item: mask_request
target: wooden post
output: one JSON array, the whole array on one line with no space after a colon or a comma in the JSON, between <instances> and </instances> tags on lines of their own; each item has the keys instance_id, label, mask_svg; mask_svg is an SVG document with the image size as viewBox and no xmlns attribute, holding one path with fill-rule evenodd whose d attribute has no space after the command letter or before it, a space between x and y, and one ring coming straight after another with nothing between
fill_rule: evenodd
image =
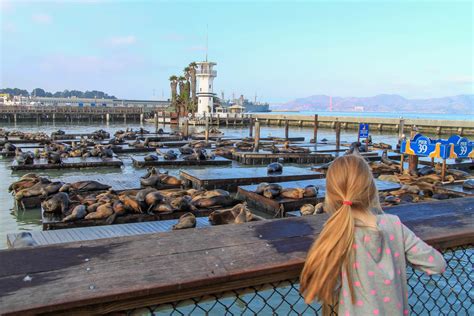
<instances>
[{"instance_id":1,"label":"wooden post","mask_svg":"<svg viewBox=\"0 0 474 316\"><path fill-rule=\"evenodd\" d=\"M340 126L340 122L338 121L334 122L337 124L335 124L336 130L336 150L339 151L340 147L340 131L341 133Z\"/></svg>"},{"instance_id":2,"label":"wooden post","mask_svg":"<svg viewBox=\"0 0 474 316\"><path fill-rule=\"evenodd\" d=\"M314 117L314 130L313 135L314 143L317 144L318 125L318 114L315 114Z\"/></svg>"},{"instance_id":3,"label":"wooden post","mask_svg":"<svg viewBox=\"0 0 474 316\"><path fill-rule=\"evenodd\" d=\"M164 111L162 111L163 119L163 127L165 127L166 122L165 118L166 116L166 112Z\"/></svg>"},{"instance_id":4,"label":"wooden post","mask_svg":"<svg viewBox=\"0 0 474 316\"><path fill-rule=\"evenodd\" d=\"M369 133L367 133L366 142L366 152L369 152ZM370 131L369 124L368 125L367 123L368 131Z\"/></svg>"},{"instance_id":5,"label":"wooden post","mask_svg":"<svg viewBox=\"0 0 474 316\"><path fill-rule=\"evenodd\" d=\"M289 122L287 118L285 121L285 140L288 141L289 137Z\"/></svg>"},{"instance_id":6,"label":"wooden post","mask_svg":"<svg viewBox=\"0 0 474 316\"><path fill-rule=\"evenodd\" d=\"M399 125L398 138L401 139L404 132L404 124L405 120L404 119L400 119Z\"/></svg>"},{"instance_id":7,"label":"wooden post","mask_svg":"<svg viewBox=\"0 0 474 316\"><path fill-rule=\"evenodd\" d=\"M410 155L409 158L409 172L412 173L416 173L418 165L418 156L414 155ZM416 133L416 126L413 126L411 131L410 134L410 140L411 138L412 140Z\"/></svg>"},{"instance_id":8,"label":"wooden post","mask_svg":"<svg viewBox=\"0 0 474 316\"><path fill-rule=\"evenodd\" d=\"M254 118L250 117L249 122L249 137L252 137L253 135L253 119Z\"/></svg>"},{"instance_id":9,"label":"wooden post","mask_svg":"<svg viewBox=\"0 0 474 316\"><path fill-rule=\"evenodd\" d=\"M206 117L205 122L205 140L206 144L208 143L209 139L209 119L210 118Z\"/></svg>"},{"instance_id":10,"label":"wooden post","mask_svg":"<svg viewBox=\"0 0 474 316\"><path fill-rule=\"evenodd\" d=\"M446 159L443 159L441 174L441 179L443 183L445 181L446 171Z\"/></svg>"},{"instance_id":11,"label":"wooden post","mask_svg":"<svg viewBox=\"0 0 474 316\"><path fill-rule=\"evenodd\" d=\"M156 134L158 131L158 114L156 111L154 114L155 131Z\"/></svg>"},{"instance_id":12,"label":"wooden post","mask_svg":"<svg viewBox=\"0 0 474 316\"><path fill-rule=\"evenodd\" d=\"M260 122L257 120L255 123L255 136L254 151L257 152L259 151L260 132Z\"/></svg>"},{"instance_id":13,"label":"wooden post","mask_svg":"<svg viewBox=\"0 0 474 316\"><path fill-rule=\"evenodd\" d=\"M405 154L401 153L400 164L400 173L403 174L404 166L404 155Z\"/></svg>"},{"instance_id":14,"label":"wooden post","mask_svg":"<svg viewBox=\"0 0 474 316\"><path fill-rule=\"evenodd\" d=\"M185 136L184 134L186 140L188 139L189 135L189 125L188 118L185 118L184 123L184 132Z\"/></svg>"}]
</instances>

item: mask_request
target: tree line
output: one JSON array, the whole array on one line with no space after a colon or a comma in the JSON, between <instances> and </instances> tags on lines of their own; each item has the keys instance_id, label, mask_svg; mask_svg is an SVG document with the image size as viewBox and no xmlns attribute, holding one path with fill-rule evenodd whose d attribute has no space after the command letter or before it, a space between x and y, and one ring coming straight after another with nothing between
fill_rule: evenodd
<instances>
[{"instance_id":1,"label":"tree line","mask_svg":"<svg viewBox=\"0 0 474 316\"><path fill-rule=\"evenodd\" d=\"M114 96L110 95L102 91L95 90L89 91L70 90L58 91L54 93L48 92L40 88L36 88L31 91L31 93L26 90L22 89L14 88L6 88L4 89L0 89L0 93L7 93L14 96L37 97L60 97L67 98L71 97L84 98L114 99L118 99Z\"/></svg>"}]
</instances>

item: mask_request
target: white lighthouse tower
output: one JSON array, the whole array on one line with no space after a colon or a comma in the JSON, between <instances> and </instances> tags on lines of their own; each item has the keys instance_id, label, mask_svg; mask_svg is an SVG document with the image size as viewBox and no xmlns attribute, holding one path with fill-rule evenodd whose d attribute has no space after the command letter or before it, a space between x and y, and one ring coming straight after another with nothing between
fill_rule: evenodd
<instances>
[{"instance_id":1,"label":"white lighthouse tower","mask_svg":"<svg viewBox=\"0 0 474 316\"><path fill-rule=\"evenodd\" d=\"M196 62L199 67L197 70L198 88L197 95L198 99L198 103L197 112L201 115L205 113L213 113L213 99L215 95L213 92L213 79L217 76L217 72L212 68L217 64L212 62L208 62L206 57L206 61L200 62Z\"/></svg>"}]
</instances>

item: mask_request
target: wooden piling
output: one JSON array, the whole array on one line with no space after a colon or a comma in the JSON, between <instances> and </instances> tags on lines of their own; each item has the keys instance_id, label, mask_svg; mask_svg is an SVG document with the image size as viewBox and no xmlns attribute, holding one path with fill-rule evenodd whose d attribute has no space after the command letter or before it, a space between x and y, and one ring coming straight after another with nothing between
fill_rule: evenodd
<instances>
[{"instance_id":1,"label":"wooden piling","mask_svg":"<svg viewBox=\"0 0 474 316\"><path fill-rule=\"evenodd\" d=\"M404 119L400 119L399 128L398 134L398 138L401 139L403 137L404 131L404 124L405 120Z\"/></svg>"},{"instance_id":2,"label":"wooden piling","mask_svg":"<svg viewBox=\"0 0 474 316\"><path fill-rule=\"evenodd\" d=\"M289 135L289 122L287 118L285 121L285 140L288 141Z\"/></svg>"},{"instance_id":3,"label":"wooden piling","mask_svg":"<svg viewBox=\"0 0 474 316\"><path fill-rule=\"evenodd\" d=\"M155 131L156 134L158 131L158 113L155 112L154 115Z\"/></svg>"},{"instance_id":4,"label":"wooden piling","mask_svg":"<svg viewBox=\"0 0 474 316\"><path fill-rule=\"evenodd\" d=\"M186 140L188 139L189 135L189 123L188 118L185 118L184 123L184 136Z\"/></svg>"},{"instance_id":5,"label":"wooden piling","mask_svg":"<svg viewBox=\"0 0 474 316\"><path fill-rule=\"evenodd\" d=\"M409 155L409 161L408 159L409 165L409 172L412 174L416 173L418 165L418 156L416 155ZM417 129L416 126L413 126L411 131L410 134L410 139L414 139L413 138L416 134Z\"/></svg>"},{"instance_id":6,"label":"wooden piling","mask_svg":"<svg viewBox=\"0 0 474 316\"><path fill-rule=\"evenodd\" d=\"M162 111L163 119L163 127L165 127L166 122L165 117L166 119L166 112L164 111Z\"/></svg>"},{"instance_id":7,"label":"wooden piling","mask_svg":"<svg viewBox=\"0 0 474 316\"><path fill-rule=\"evenodd\" d=\"M205 143L207 144L209 140L209 119L210 118L206 117L205 122Z\"/></svg>"},{"instance_id":8,"label":"wooden piling","mask_svg":"<svg viewBox=\"0 0 474 316\"><path fill-rule=\"evenodd\" d=\"M313 135L314 143L317 144L318 125L318 114L315 114L314 117L314 130Z\"/></svg>"},{"instance_id":9,"label":"wooden piling","mask_svg":"<svg viewBox=\"0 0 474 316\"><path fill-rule=\"evenodd\" d=\"M254 151L257 152L259 151L260 132L260 122L257 120L255 123L255 136Z\"/></svg>"},{"instance_id":10,"label":"wooden piling","mask_svg":"<svg viewBox=\"0 0 474 316\"><path fill-rule=\"evenodd\" d=\"M441 181L443 182L445 181L446 171L446 159L443 159L441 174Z\"/></svg>"},{"instance_id":11,"label":"wooden piling","mask_svg":"<svg viewBox=\"0 0 474 316\"><path fill-rule=\"evenodd\" d=\"M340 122L338 121L335 122L336 134L336 150L339 151L340 147L340 131L341 133Z\"/></svg>"},{"instance_id":12,"label":"wooden piling","mask_svg":"<svg viewBox=\"0 0 474 316\"><path fill-rule=\"evenodd\" d=\"M249 122L249 137L252 137L253 135L253 119L254 118L250 117Z\"/></svg>"}]
</instances>

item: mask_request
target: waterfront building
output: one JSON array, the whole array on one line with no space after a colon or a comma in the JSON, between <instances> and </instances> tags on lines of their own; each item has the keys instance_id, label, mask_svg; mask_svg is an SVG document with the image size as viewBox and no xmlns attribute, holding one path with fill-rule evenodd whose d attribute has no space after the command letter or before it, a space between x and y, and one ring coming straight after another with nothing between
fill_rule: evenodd
<instances>
[{"instance_id":1,"label":"waterfront building","mask_svg":"<svg viewBox=\"0 0 474 316\"><path fill-rule=\"evenodd\" d=\"M213 62L208 62L207 60L202 62L197 62L198 67L196 75L197 75L198 87L199 88L197 92L198 102L197 112L199 116L206 113L214 113L214 99L215 95L213 92L213 81L217 74L216 70L213 70L213 66L217 64Z\"/></svg>"}]
</instances>

